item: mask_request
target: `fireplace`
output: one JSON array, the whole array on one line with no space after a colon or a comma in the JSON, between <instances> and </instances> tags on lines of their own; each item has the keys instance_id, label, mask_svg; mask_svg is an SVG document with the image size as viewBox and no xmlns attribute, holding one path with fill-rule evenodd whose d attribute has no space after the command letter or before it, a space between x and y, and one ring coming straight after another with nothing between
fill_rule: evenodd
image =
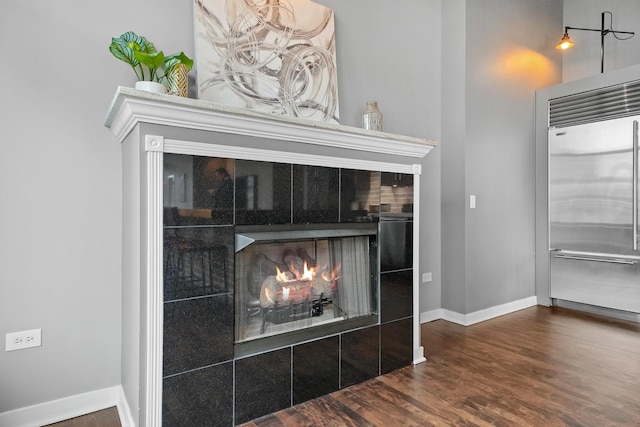
<instances>
[{"instance_id":1,"label":"fireplace","mask_svg":"<svg viewBox=\"0 0 640 427\"><path fill-rule=\"evenodd\" d=\"M377 320L377 223L364 224L333 224L236 227L235 242L235 339L236 355L305 340L356 327L375 324Z\"/></svg>"},{"instance_id":2,"label":"fireplace","mask_svg":"<svg viewBox=\"0 0 640 427\"><path fill-rule=\"evenodd\" d=\"M216 106L202 101L146 93L119 87L105 122L123 146L123 333L122 348L123 388L135 425L236 425L423 360L419 331L417 259L420 210L420 160L436 145L433 141L331 125L298 123ZM253 258L266 258L286 275L287 284L270 283L272 304L261 305L259 295L249 299L251 282L236 280L236 270L247 276L256 268ZM352 258L369 256L368 273L357 274L355 282L372 291L364 309L352 310L344 302ZM222 167L235 179L234 211L222 200L211 201L221 184L215 174ZM309 290L305 278L304 259L308 269L328 273L328 279ZM236 320L260 321L254 333L236 331ZM283 271L291 253L295 264L302 260L302 272ZM345 256L344 248L351 244L362 249ZM263 282L273 274L257 275L261 294ZM295 303L282 305L284 299Z\"/></svg>"}]
</instances>

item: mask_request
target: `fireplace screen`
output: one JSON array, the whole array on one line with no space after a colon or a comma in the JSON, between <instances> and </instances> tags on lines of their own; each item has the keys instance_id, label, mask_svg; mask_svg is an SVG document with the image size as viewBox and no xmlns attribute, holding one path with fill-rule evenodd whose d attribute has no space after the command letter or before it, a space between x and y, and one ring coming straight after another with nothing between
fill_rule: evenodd
<instances>
[{"instance_id":1,"label":"fireplace screen","mask_svg":"<svg viewBox=\"0 0 640 427\"><path fill-rule=\"evenodd\" d=\"M339 324L350 325L352 320L370 318L377 313L376 292L376 227L369 225L357 227L350 223L349 228L301 229L279 228L272 226L264 232L254 228L236 231L236 294L236 315L235 340L237 344L299 330L331 325L340 328Z\"/></svg>"}]
</instances>

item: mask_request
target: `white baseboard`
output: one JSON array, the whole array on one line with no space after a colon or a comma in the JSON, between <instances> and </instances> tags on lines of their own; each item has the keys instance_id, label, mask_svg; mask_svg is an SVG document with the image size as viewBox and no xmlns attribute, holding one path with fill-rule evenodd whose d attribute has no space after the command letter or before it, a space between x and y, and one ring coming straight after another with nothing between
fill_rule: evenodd
<instances>
[{"instance_id":1,"label":"white baseboard","mask_svg":"<svg viewBox=\"0 0 640 427\"><path fill-rule=\"evenodd\" d=\"M496 306L481 310L468 314L462 314L452 311L444 309L438 309L421 313L420 318L420 323L424 323L440 319L446 320L455 323L465 326L469 326L478 323L507 314L537 305L537 300L536 296L532 296L523 299Z\"/></svg>"},{"instance_id":2,"label":"white baseboard","mask_svg":"<svg viewBox=\"0 0 640 427\"><path fill-rule=\"evenodd\" d=\"M121 424L122 427L136 427L136 424L133 419L132 414L123 389L122 386L118 386L119 390L118 400L117 404L117 408Z\"/></svg>"},{"instance_id":3,"label":"white baseboard","mask_svg":"<svg viewBox=\"0 0 640 427\"><path fill-rule=\"evenodd\" d=\"M116 386L80 394L35 405L0 413L0 427L37 427L61 421L100 410L115 406L117 407L122 427L135 427L129 407L126 401L122 387Z\"/></svg>"},{"instance_id":4,"label":"white baseboard","mask_svg":"<svg viewBox=\"0 0 640 427\"><path fill-rule=\"evenodd\" d=\"M425 312L420 313L420 324L425 323L441 319L443 319L443 312L444 310L440 308L441 309L437 309Z\"/></svg>"}]
</instances>

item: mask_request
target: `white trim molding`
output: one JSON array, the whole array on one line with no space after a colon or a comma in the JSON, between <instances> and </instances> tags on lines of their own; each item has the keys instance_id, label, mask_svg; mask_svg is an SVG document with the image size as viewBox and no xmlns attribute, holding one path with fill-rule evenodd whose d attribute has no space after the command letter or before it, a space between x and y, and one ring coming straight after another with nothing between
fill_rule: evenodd
<instances>
[{"instance_id":1,"label":"white trim molding","mask_svg":"<svg viewBox=\"0 0 640 427\"><path fill-rule=\"evenodd\" d=\"M524 309L538 305L536 296L532 296L523 299L503 304L474 312L466 315L442 308L426 312L420 313L420 323L425 323L440 319L445 320L464 326L468 326L498 317Z\"/></svg>"},{"instance_id":2,"label":"white trim molding","mask_svg":"<svg viewBox=\"0 0 640 427\"><path fill-rule=\"evenodd\" d=\"M413 213L414 217L412 241L413 239L413 288L412 299L413 307L412 311L413 317L413 359L412 363L415 365L426 361L424 354L424 348L421 344L420 311L420 273L419 269L420 261L419 251L420 247L420 182L421 168L419 164L412 165L414 174L413 185L413 198L414 204Z\"/></svg>"},{"instance_id":3,"label":"white trim molding","mask_svg":"<svg viewBox=\"0 0 640 427\"><path fill-rule=\"evenodd\" d=\"M122 427L135 427L131 413L126 401L122 387L118 385L47 402L10 411L0 413L0 427L31 427L47 425L115 406L117 409Z\"/></svg>"},{"instance_id":4,"label":"white trim molding","mask_svg":"<svg viewBox=\"0 0 640 427\"><path fill-rule=\"evenodd\" d=\"M145 348L147 352L145 378L146 376L145 413L145 426L160 426L162 422L163 323L163 174L163 153L157 150L162 137L146 135L145 140L147 144L147 180L146 184L147 204L147 252L146 320L146 343Z\"/></svg>"},{"instance_id":5,"label":"white trim molding","mask_svg":"<svg viewBox=\"0 0 640 427\"><path fill-rule=\"evenodd\" d=\"M414 174L421 169L409 164L374 161L362 159L351 159L313 154L288 152L275 150L233 146L180 140L163 139L163 149L165 153L229 158L270 162L282 162L315 166L355 169L410 174Z\"/></svg>"},{"instance_id":6,"label":"white trim molding","mask_svg":"<svg viewBox=\"0 0 640 427\"><path fill-rule=\"evenodd\" d=\"M105 126L109 127L120 142L132 131L135 126L142 122L191 129L258 137L346 149L409 157L422 158L438 143L431 140L368 130L353 127L259 113L200 100L169 95L156 94L125 87L118 87L105 120Z\"/></svg>"}]
</instances>

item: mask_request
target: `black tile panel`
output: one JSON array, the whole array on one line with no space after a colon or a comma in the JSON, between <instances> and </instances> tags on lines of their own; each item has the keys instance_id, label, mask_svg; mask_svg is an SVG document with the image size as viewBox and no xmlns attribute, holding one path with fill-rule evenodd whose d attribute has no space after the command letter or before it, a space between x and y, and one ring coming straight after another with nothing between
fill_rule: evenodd
<instances>
[{"instance_id":1,"label":"black tile panel","mask_svg":"<svg viewBox=\"0 0 640 427\"><path fill-rule=\"evenodd\" d=\"M220 294L232 292L233 288L234 252L234 229L230 226L222 227L204 227L164 228L163 245L164 252L163 264L164 301L208 295Z\"/></svg>"},{"instance_id":2,"label":"black tile panel","mask_svg":"<svg viewBox=\"0 0 640 427\"><path fill-rule=\"evenodd\" d=\"M339 189L339 169L315 166L293 165L293 217L294 223L335 223L339 221Z\"/></svg>"},{"instance_id":3,"label":"black tile panel","mask_svg":"<svg viewBox=\"0 0 640 427\"><path fill-rule=\"evenodd\" d=\"M341 337L341 388L349 386L375 377L379 375L379 370L380 330L379 325L345 333Z\"/></svg>"},{"instance_id":4,"label":"black tile panel","mask_svg":"<svg viewBox=\"0 0 640 427\"><path fill-rule=\"evenodd\" d=\"M293 405L339 390L339 336L334 336L299 345L293 346Z\"/></svg>"},{"instance_id":5,"label":"black tile panel","mask_svg":"<svg viewBox=\"0 0 640 427\"><path fill-rule=\"evenodd\" d=\"M412 363L413 351L413 333L412 329L413 323L413 317L382 324L381 327L381 374L385 374L409 365Z\"/></svg>"},{"instance_id":6,"label":"black tile panel","mask_svg":"<svg viewBox=\"0 0 640 427\"><path fill-rule=\"evenodd\" d=\"M380 211L380 172L345 169L340 169L340 222L377 222L379 218L378 212Z\"/></svg>"},{"instance_id":7,"label":"black tile panel","mask_svg":"<svg viewBox=\"0 0 640 427\"><path fill-rule=\"evenodd\" d=\"M163 175L164 185L163 197L165 210L164 222L165 226L212 225L233 224L234 190L234 160L225 158L217 158L176 154L165 154Z\"/></svg>"},{"instance_id":8,"label":"black tile panel","mask_svg":"<svg viewBox=\"0 0 640 427\"><path fill-rule=\"evenodd\" d=\"M412 316L413 312L413 269L400 271L383 273L380 274L380 291L381 299L380 306L381 322L386 322Z\"/></svg>"},{"instance_id":9,"label":"black tile panel","mask_svg":"<svg viewBox=\"0 0 640 427\"><path fill-rule=\"evenodd\" d=\"M285 224L291 222L291 201L292 187L291 183L292 165L290 164L242 160L236 160L235 169L236 193L235 191L236 224L245 225Z\"/></svg>"},{"instance_id":10,"label":"black tile panel","mask_svg":"<svg viewBox=\"0 0 640 427\"><path fill-rule=\"evenodd\" d=\"M413 264L413 221L380 221L380 255L381 271L391 271L412 268Z\"/></svg>"},{"instance_id":11,"label":"black tile panel","mask_svg":"<svg viewBox=\"0 0 640 427\"><path fill-rule=\"evenodd\" d=\"M291 347L286 348L241 359L235 361L235 406L236 410L235 419L236 424L244 423L267 414L275 412L291 406Z\"/></svg>"},{"instance_id":12,"label":"black tile panel","mask_svg":"<svg viewBox=\"0 0 640 427\"><path fill-rule=\"evenodd\" d=\"M166 376L210 365L232 359L233 355L233 300L231 295L221 295L170 302L164 304L163 375Z\"/></svg>"},{"instance_id":13,"label":"black tile panel","mask_svg":"<svg viewBox=\"0 0 640 427\"><path fill-rule=\"evenodd\" d=\"M193 371L163 379L162 414L162 426L167 427L190 427L199 426L216 427L221 426L228 427L233 425L233 362L226 363Z\"/></svg>"}]
</instances>

